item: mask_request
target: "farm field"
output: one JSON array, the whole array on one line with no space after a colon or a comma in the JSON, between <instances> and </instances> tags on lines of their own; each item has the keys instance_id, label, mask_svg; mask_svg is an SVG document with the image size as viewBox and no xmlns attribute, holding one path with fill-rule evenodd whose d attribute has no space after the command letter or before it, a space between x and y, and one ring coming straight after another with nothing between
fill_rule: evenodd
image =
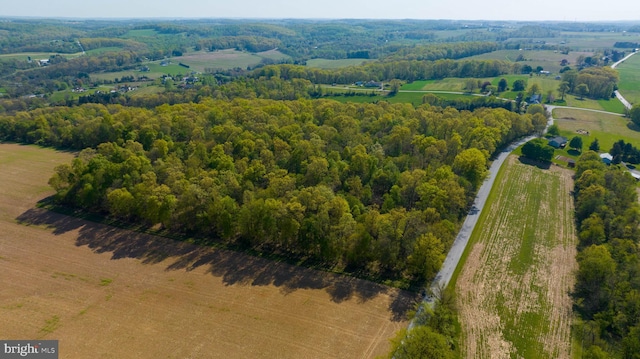
<instances>
[{"instance_id":1,"label":"farm field","mask_svg":"<svg viewBox=\"0 0 640 359\"><path fill-rule=\"evenodd\" d=\"M337 60L325 59L318 58L316 59L311 59L306 62L306 66L308 67L326 69L333 69L346 67L353 66L358 66L370 60L363 59L341 59Z\"/></svg>"},{"instance_id":2,"label":"farm field","mask_svg":"<svg viewBox=\"0 0 640 359\"><path fill-rule=\"evenodd\" d=\"M623 33L619 32L588 32L590 33L566 31L561 33L555 38L545 39L549 42L558 43L558 41L564 41L566 46L572 49L596 49L600 50L613 47L616 42L638 42L640 38L637 34L627 32Z\"/></svg>"},{"instance_id":3,"label":"farm field","mask_svg":"<svg viewBox=\"0 0 640 359\"><path fill-rule=\"evenodd\" d=\"M628 101L632 104L636 104L640 103L640 55L637 54L632 56L616 67L619 73L620 79L618 86L620 92L625 98Z\"/></svg>"},{"instance_id":4,"label":"farm field","mask_svg":"<svg viewBox=\"0 0 640 359\"><path fill-rule=\"evenodd\" d=\"M271 50L259 53L253 53L234 50L236 49L227 49L227 50L191 52L179 57L171 57L171 62L176 64L183 63L190 66L189 70L185 68L186 72L191 71L204 72L206 68L230 69L233 68L245 68L249 66L254 66L258 64L264 59L268 59L276 61L287 59L290 57L275 50Z\"/></svg>"},{"instance_id":5,"label":"farm field","mask_svg":"<svg viewBox=\"0 0 640 359\"><path fill-rule=\"evenodd\" d=\"M82 55L81 51L73 54L49 52L24 52L22 53L0 54L0 62L3 59L15 59L27 61L28 57L31 57L33 61L37 61L41 59L47 59L53 55L60 55L69 59L78 57Z\"/></svg>"},{"instance_id":6,"label":"farm field","mask_svg":"<svg viewBox=\"0 0 640 359\"><path fill-rule=\"evenodd\" d=\"M500 172L481 217L465 254L465 263L458 274L455 287L462 331L461 349L464 358L571 358L571 340L572 302L569 293L573 285L573 272L576 268L576 243L571 192L573 188L572 171L553 166L548 170L521 163L515 155L510 155Z\"/></svg>"},{"instance_id":7,"label":"farm field","mask_svg":"<svg viewBox=\"0 0 640 359\"><path fill-rule=\"evenodd\" d=\"M183 56L168 58L169 62L166 66L161 65L162 60L143 63L140 67L143 65L149 68L149 72L142 72L138 69L114 72L110 72L90 73L91 78L102 80L110 80L119 79L125 76L133 76L134 78L146 76L152 79L156 79L161 77L166 74L171 76L182 75L187 75L193 72L205 72L206 68L229 69L238 67L243 68L257 65L264 59L270 59L276 61L290 58L276 50L271 50L254 54L230 49L211 52L204 51L187 53ZM179 65L179 62L189 66L189 68Z\"/></svg>"},{"instance_id":8,"label":"farm field","mask_svg":"<svg viewBox=\"0 0 640 359\"><path fill-rule=\"evenodd\" d=\"M231 358L370 358L385 354L389 347L387 339L407 324L405 316L417 299L415 295L369 282L296 267L242 254L202 247L98 224L36 208L36 202L53 193L46 183L56 165L70 162L72 154L30 146L0 143L0 161L3 175L0 179L0 284L0 337L8 339L59 339L63 358Z\"/></svg>"},{"instance_id":9,"label":"farm field","mask_svg":"<svg viewBox=\"0 0 640 359\"><path fill-rule=\"evenodd\" d=\"M636 128L627 118L620 116L595 112L569 109L554 109L553 115L562 135L569 138L577 135L577 130L584 130L589 132L589 136L583 136L584 149L587 149L590 143L597 137L602 152L606 152L610 150L615 142L621 139L626 142L637 143L640 139L640 129Z\"/></svg>"},{"instance_id":10,"label":"farm field","mask_svg":"<svg viewBox=\"0 0 640 359\"><path fill-rule=\"evenodd\" d=\"M582 55L585 56L592 56L594 52L571 51L567 54L563 54L560 52L556 52L549 50L499 50L489 53L477 55L470 57L472 59L494 59L513 62L521 55L523 56L525 60L518 62L523 65L528 65L535 69L537 66L541 66L545 70L550 71L554 74L558 74L561 68L560 63L565 58L571 65L575 64L577 58Z\"/></svg>"}]
</instances>

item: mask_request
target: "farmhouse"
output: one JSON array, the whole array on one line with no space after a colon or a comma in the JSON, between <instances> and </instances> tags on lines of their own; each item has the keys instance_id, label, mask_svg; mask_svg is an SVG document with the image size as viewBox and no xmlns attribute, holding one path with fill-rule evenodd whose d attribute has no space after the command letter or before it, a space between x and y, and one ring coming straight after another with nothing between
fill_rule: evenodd
<instances>
[{"instance_id":1,"label":"farmhouse","mask_svg":"<svg viewBox=\"0 0 640 359\"><path fill-rule=\"evenodd\" d=\"M557 136L552 138L551 138L548 143L551 146L555 148L563 148L566 146L567 142L567 138L566 138L562 136Z\"/></svg>"},{"instance_id":2,"label":"farmhouse","mask_svg":"<svg viewBox=\"0 0 640 359\"><path fill-rule=\"evenodd\" d=\"M538 94L534 94L530 96L529 102L532 104L540 104L542 100L542 95Z\"/></svg>"},{"instance_id":3,"label":"farmhouse","mask_svg":"<svg viewBox=\"0 0 640 359\"><path fill-rule=\"evenodd\" d=\"M382 83L380 82L370 81L366 83L365 82L364 87L370 87L368 88L377 87L382 87Z\"/></svg>"},{"instance_id":4,"label":"farmhouse","mask_svg":"<svg viewBox=\"0 0 640 359\"><path fill-rule=\"evenodd\" d=\"M600 157L605 164L609 165L611 164L613 160L613 156L611 154L607 153L604 153L600 154Z\"/></svg>"}]
</instances>

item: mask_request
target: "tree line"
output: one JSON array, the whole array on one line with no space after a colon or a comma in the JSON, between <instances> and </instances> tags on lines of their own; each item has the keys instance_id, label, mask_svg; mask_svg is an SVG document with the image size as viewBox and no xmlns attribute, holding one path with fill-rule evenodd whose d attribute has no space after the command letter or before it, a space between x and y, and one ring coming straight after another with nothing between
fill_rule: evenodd
<instances>
[{"instance_id":1,"label":"tree line","mask_svg":"<svg viewBox=\"0 0 640 359\"><path fill-rule=\"evenodd\" d=\"M405 60L368 62L360 66L329 70L287 64L279 65L268 65L254 71L249 77L279 77L286 80L297 78L305 79L317 84L337 83L342 84L349 84L361 81L388 81L394 79L409 81L436 79L442 79L448 77L457 77L461 78L472 77L495 77L505 74L520 73L520 64L497 60L458 60L442 59L435 61L409 61Z\"/></svg>"},{"instance_id":2,"label":"tree line","mask_svg":"<svg viewBox=\"0 0 640 359\"><path fill-rule=\"evenodd\" d=\"M573 293L575 311L580 319L573 331L581 341L585 353L584 357L599 358L611 357L622 358L638 358L640 351L640 275L640 253L638 247L640 239L640 208L638 201L636 180L623 168L618 166L605 166L598 155L592 151L587 151L576 163L575 199L577 227L579 241L578 250L578 269Z\"/></svg>"}]
</instances>

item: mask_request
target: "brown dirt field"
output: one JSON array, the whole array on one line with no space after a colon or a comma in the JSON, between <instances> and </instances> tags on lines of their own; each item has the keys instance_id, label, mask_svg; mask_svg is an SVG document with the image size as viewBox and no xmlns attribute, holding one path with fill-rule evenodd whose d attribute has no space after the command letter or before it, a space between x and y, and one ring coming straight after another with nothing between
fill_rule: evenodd
<instances>
[{"instance_id":1,"label":"brown dirt field","mask_svg":"<svg viewBox=\"0 0 640 359\"><path fill-rule=\"evenodd\" d=\"M573 204L570 192L573 188L572 172L556 166L544 170L518 162L516 156L512 155L505 164L508 168L505 176L493 186L499 191L486 210L490 213L483 222L479 239L473 246L456 282L457 302L463 334L462 349L465 358L571 358L570 329L572 318L570 291L573 286L573 272L576 268L576 240L573 219ZM537 194L532 193L532 189L539 189ZM533 215L526 211L533 209Z\"/></svg>"},{"instance_id":2,"label":"brown dirt field","mask_svg":"<svg viewBox=\"0 0 640 359\"><path fill-rule=\"evenodd\" d=\"M406 311L417 301L415 295L369 282L292 266L232 252L200 247L94 223L35 208L36 202L51 194L47 181L56 165L71 160L71 154L29 146L0 143L0 288L0 339L59 339L61 358L367 358L385 354L389 347L388 339L399 329L407 325Z\"/></svg>"},{"instance_id":3,"label":"brown dirt field","mask_svg":"<svg viewBox=\"0 0 640 359\"><path fill-rule=\"evenodd\" d=\"M240 57L244 53L234 51L224 50L217 50L219 51L207 52L189 53L185 55L180 57L181 61L187 62L190 60L199 60L197 61L206 60L211 61L223 59L230 60L236 59Z\"/></svg>"}]
</instances>

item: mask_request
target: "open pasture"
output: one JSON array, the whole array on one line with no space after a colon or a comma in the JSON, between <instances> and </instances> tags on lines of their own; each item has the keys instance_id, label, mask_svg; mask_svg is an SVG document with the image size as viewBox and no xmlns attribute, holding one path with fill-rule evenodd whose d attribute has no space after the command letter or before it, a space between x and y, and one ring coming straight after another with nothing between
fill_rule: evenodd
<instances>
[{"instance_id":1,"label":"open pasture","mask_svg":"<svg viewBox=\"0 0 640 359\"><path fill-rule=\"evenodd\" d=\"M500 172L465 254L464 265L456 277L455 288L463 337L461 347L464 358L571 358L571 339L572 303L569 293L573 285L573 272L577 267L575 259L576 243L571 192L573 188L572 172L555 166L545 169L521 163L515 155L510 155Z\"/></svg>"},{"instance_id":2,"label":"open pasture","mask_svg":"<svg viewBox=\"0 0 640 359\"><path fill-rule=\"evenodd\" d=\"M405 313L418 299L412 294L369 282L301 268L233 252L195 246L190 244L116 228L36 208L36 203L52 193L47 181L56 165L70 162L72 154L29 146L0 144L0 250L0 324L0 337L7 339L58 339L62 358L372 358L386 353L389 348L388 338L407 324Z\"/></svg>"},{"instance_id":3,"label":"open pasture","mask_svg":"<svg viewBox=\"0 0 640 359\"><path fill-rule=\"evenodd\" d=\"M618 86L620 92L625 98L628 101L632 104L640 104L640 55L637 54L632 56L616 67L619 73L620 79Z\"/></svg>"},{"instance_id":4,"label":"open pasture","mask_svg":"<svg viewBox=\"0 0 640 359\"><path fill-rule=\"evenodd\" d=\"M621 139L626 142L637 143L640 141L640 129L633 125L628 118L609 114L587 111L568 109L554 109L553 114L555 121L564 136L570 138L577 135L577 130L584 130L589 132L589 136L583 136L584 149L587 149L590 143L597 137L602 152L606 152L610 150L615 142Z\"/></svg>"},{"instance_id":5,"label":"open pasture","mask_svg":"<svg viewBox=\"0 0 640 359\"><path fill-rule=\"evenodd\" d=\"M540 66L545 70L550 71L554 74L557 74L562 67L560 64L563 59L568 60L570 66L574 65L578 56L592 56L593 52L583 51L570 51L569 54L562 54L561 52L553 50L500 50L488 53L472 56L471 59L493 59L514 62L521 56L525 59L517 63L530 66L535 70L536 66ZM523 44L524 48L527 45Z\"/></svg>"},{"instance_id":6,"label":"open pasture","mask_svg":"<svg viewBox=\"0 0 640 359\"><path fill-rule=\"evenodd\" d=\"M316 58L317 59L311 59L307 61L306 66L308 67L326 69L334 69L352 66L358 66L370 60L364 59L341 59L337 60Z\"/></svg>"},{"instance_id":7,"label":"open pasture","mask_svg":"<svg viewBox=\"0 0 640 359\"><path fill-rule=\"evenodd\" d=\"M264 59L268 59L276 61L284 60L290 57L275 50L271 50L259 53L252 53L244 51L238 51L234 49L227 49L225 50L190 52L178 57L171 57L171 62L176 64L183 63L191 67L185 70L204 72L206 68L219 69L245 68L257 65Z\"/></svg>"}]
</instances>

